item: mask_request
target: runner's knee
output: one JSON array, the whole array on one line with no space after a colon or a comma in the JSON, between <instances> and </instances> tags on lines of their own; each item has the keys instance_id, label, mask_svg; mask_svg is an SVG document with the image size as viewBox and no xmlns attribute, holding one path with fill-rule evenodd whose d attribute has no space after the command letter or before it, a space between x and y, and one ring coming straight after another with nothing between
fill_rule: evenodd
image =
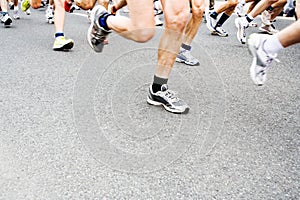
<instances>
[{"instance_id":1,"label":"runner's knee","mask_svg":"<svg viewBox=\"0 0 300 200\"><path fill-rule=\"evenodd\" d=\"M197 5L193 5L192 7L192 11L193 17L199 18L202 17L203 13L205 9L204 3L201 3Z\"/></svg>"},{"instance_id":2,"label":"runner's knee","mask_svg":"<svg viewBox=\"0 0 300 200\"><path fill-rule=\"evenodd\" d=\"M185 10L187 11L178 12L175 14L167 16L166 17L165 22L166 20L166 28L173 30L174 30L178 31L183 32L184 29L188 20L189 14L189 10Z\"/></svg>"},{"instance_id":3,"label":"runner's knee","mask_svg":"<svg viewBox=\"0 0 300 200\"><path fill-rule=\"evenodd\" d=\"M137 29L136 32L136 40L137 42L141 42L141 43L149 41L154 35L155 34L155 30L154 27L152 28L145 28Z\"/></svg>"},{"instance_id":4,"label":"runner's knee","mask_svg":"<svg viewBox=\"0 0 300 200\"><path fill-rule=\"evenodd\" d=\"M88 10L93 8L95 3L95 1L91 1L85 0L81 1L83 0L77 0L76 3L76 5L85 10Z\"/></svg>"}]
</instances>

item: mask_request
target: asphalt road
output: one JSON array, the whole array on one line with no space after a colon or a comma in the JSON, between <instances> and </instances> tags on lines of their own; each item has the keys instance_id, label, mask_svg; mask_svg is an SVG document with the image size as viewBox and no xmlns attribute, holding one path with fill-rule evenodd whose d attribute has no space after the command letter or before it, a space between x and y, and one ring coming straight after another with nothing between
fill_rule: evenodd
<instances>
[{"instance_id":1,"label":"asphalt road","mask_svg":"<svg viewBox=\"0 0 300 200\"><path fill-rule=\"evenodd\" d=\"M258 87L253 84L249 75L251 60L246 46L239 44L235 36L234 16L223 27L231 34L226 39L211 35L203 23L193 43L193 55L200 59L200 66L191 67L176 63L169 82L170 88L178 91L180 97L190 105L191 109L187 115L175 115L167 112L160 107L154 107L146 104L146 90L152 79L155 68L157 46L163 29L158 28L155 36L149 43L139 44L124 40L113 34L109 37L109 44L101 55L92 51L86 42L86 34L89 23L85 17L67 13L65 29L66 36L75 40L75 48L68 52L52 52L52 45L54 41L54 27L45 22L44 10L32 10L32 16L23 16L9 28L0 27L1 45L0 74L0 131L0 199L300 199L300 77L300 45L292 46L279 54L280 63L273 63L268 75L268 82L262 87ZM292 23L291 19L278 19L276 25L280 29ZM258 31L254 28L249 28L248 33ZM76 11L83 15L84 11Z\"/></svg>"}]
</instances>

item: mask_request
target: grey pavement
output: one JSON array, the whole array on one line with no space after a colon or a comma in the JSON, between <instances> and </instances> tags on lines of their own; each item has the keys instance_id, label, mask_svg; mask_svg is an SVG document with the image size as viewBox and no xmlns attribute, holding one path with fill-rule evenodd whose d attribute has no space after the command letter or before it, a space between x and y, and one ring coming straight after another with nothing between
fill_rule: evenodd
<instances>
[{"instance_id":1,"label":"grey pavement","mask_svg":"<svg viewBox=\"0 0 300 200\"><path fill-rule=\"evenodd\" d=\"M200 66L191 67L176 63L169 82L170 88L176 90L179 94L192 108L187 115L176 115L166 112L163 108L150 106L146 102L146 90L152 79L155 68L157 46L163 29L158 28L155 36L149 43L139 44L125 40L113 34L109 38L109 43L101 54L93 53L86 40L86 34L89 23L85 17L72 14L66 14L65 36L75 40L75 48L69 52L52 52L52 45L54 41L54 26L46 23L43 9L33 11L31 16L24 15L9 28L0 27L1 45L0 74L0 131L0 199L168 199L300 199L300 45L292 46L279 54L280 63L273 63L264 86L258 87L253 84L249 75L251 60L246 46L238 43L235 35L234 16L223 26L230 34L227 39L211 35L203 23L193 44L193 55L200 59ZM293 21L281 18L275 23L280 30ZM249 28L248 33L257 32L257 28ZM83 15L84 11L76 11Z\"/></svg>"}]
</instances>

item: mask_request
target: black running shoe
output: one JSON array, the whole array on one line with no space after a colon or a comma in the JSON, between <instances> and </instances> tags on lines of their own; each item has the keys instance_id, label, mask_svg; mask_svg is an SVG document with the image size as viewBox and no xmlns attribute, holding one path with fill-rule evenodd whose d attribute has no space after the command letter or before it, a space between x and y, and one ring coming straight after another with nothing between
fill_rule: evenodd
<instances>
[{"instance_id":1,"label":"black running shoe","mask_svg":"<svg viewBox=\"0 0 300 200\"><path fill-rule=\"evenodd\" d=\"M158 106L162 105L166 110L170 112L179 114L184 113L188 113L189 109L188 105L182 100L178 98L176 92L169 90L167 85L165 84L161 86L161 91L154 93L152 89L152 85L150 85L148 92L147 101L149 104Z\"/></svg>"}]
</instances>

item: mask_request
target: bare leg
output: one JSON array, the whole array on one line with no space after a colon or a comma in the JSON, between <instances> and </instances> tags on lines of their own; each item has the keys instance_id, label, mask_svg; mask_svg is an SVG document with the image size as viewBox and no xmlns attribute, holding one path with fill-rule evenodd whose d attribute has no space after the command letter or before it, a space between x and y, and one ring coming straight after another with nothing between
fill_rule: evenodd
<instances>
[{"instance_id":1,"label":"bare leg","mask_svg":"<svg viewBox=\"0 0 300 200\"><path fill-rule=\"evenodd\" d=\"M186 27L184 36L183 41L184 44L189 45L191 44L193 40L197 33L201 23L204 10L204 2L201 0L191 0L192 6L192 16L189 21Z\"/></svg>"},{"instance_id":2,"label":"bare leg","mask_svg":"<svg viewBox=\"0 0 300 200\"><path fill-rule=\"evenodd\" d=\"M268 8L268 7L274 3L275 3L279 0L261 0L253 9L248 15L252 17L253 18L255 18L257 16L262 12Z\"/></svg>"},{"instance_id":3,"label":"bare leg","mask_svg":"<svg viewBox=\"0 0 300 200\"><path fill-rule=\"evenodd\" d=\"M233 9L237 6L238 2L238 0L230 0L224 3L218 8L216 9L216 13L219 14L227 10L228 9L232 10L230 9L234 8Z\"/></svg>"},{"instance_id":4,"label":"bare leg","mask_svg":"<svg viewBox=\"0 0 300 200\"><path fill-rule=\"evenodd\" d=\"M287 47L297 43L300 43L300 36L299 38L300 32L300 20L297 20L296 22L289 26L284 29L278 33L278 36L279 40L283 47Z\"/></svg>"},{"instance_id":5,"label":"bare leg","mask_svg":"<svg viewBox=\"0 0 300 200\"><path fill-rule=\"evenodd\" d=\"M273 11L271 15L271 21L275 19L282 11L284 7L287 2L287 0L279 0L279 1L273 4L272 3Z\"/></svg>"},{"instance_id":6,"label":"bare leg","mask_svg":"<svg viewBox=\"0 0 300 200\"><path fill-rule=\"evenodd\" d=\"M64 28L65 14L64 5L64 1L62 0L54 0L55 5L54 20L55 28L55 32L61 32L63 33Z\"/></svg>"},{"instance_id":7,"label":"bare leg","mask_svg":"<svg viewBox=\"0 0 300 200\"><path fill-rule=\"evenodd\" d=\"M8 12L7 7L7 1L5 0L0 0L1 2L1 6L2 12L6 12L7 13Z\"/></svg>"},{"instance_id":8,"label":"bare leg","mask_svg":"<svg viewBox=\"0 0 300 200\"><path fill-rule=\"evenodd\" d=\"M155 75L161 78L168 79L177 55L179 51L182 40L182 36L188 19L189 13L189 0L183 0L179 1L175 0L163 0L162 5L164 9L166 26L165 30L161 38L159 46L158 55L158 63Z\"/></svg>"}]
</instances>

